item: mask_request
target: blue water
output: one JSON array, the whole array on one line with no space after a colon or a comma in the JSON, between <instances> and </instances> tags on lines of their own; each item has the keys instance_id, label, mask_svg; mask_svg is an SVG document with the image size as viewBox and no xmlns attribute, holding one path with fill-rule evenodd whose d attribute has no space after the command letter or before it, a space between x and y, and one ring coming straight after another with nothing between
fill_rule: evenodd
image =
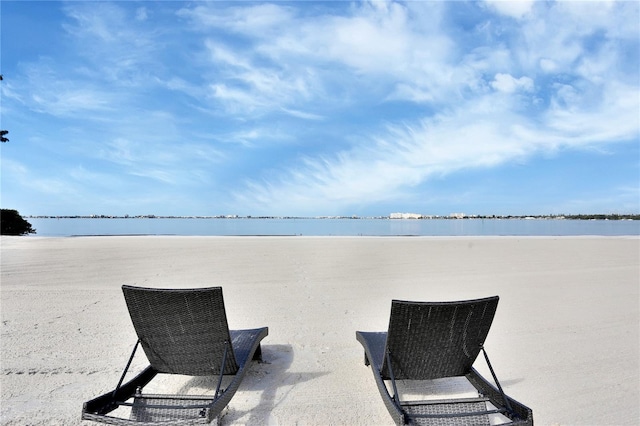
<instances>
[{"instance_id":1,"label":"blue water","mask_svg":"<svg viewBox=\"0 0 640 426\"><path fill-rule=\"evenodd\" d=\"M432 219L426 220L404 219L306 219L194 218L121 218L105 219L69 218L27 218L37 232L36 236L139 235L229 236L269 235L338 236L555 236L596 235L607 236L640 235L640 221L621 220L499 219Z\"/></svg>"}]
</instances>

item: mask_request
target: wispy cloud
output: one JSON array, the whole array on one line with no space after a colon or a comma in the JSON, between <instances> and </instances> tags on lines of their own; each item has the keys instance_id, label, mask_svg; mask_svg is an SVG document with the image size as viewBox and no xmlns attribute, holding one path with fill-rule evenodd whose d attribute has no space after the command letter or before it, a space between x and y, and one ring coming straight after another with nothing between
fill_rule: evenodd
<instances>
[{"instance_id":1,"label":"wispy cloud","mask_svg":"<svg viewBox=\"0 0 640 426\"><path fill-rule=\"evenodd\" d=\"M534 0L514 0L510 1L500 0L485 0L488 5L499 13L504 15L518 19L522 18L526 15L531 12L535 2Z\"/></svg>"},{"instance_id":2,"label":"wispy cloud","mask_svg":"<svg viewBox=\"0 0 640 426\"><path fill-rule=\"evenodd\" d=\"M614 44L634 43L629 37L633 33L611 28L612 34L601 32L609 29L600 22L592 22L593 16L587 9L553 4L545 16L531 16L533 4L529 3L516 5L498 5L499 12L526 20L521 36L509 39L512 44L502 61L491 61L496 54L487 43L462 56L464 69L456 68L449 54L431 55L428 62L422 53L425 37L420 33L406 34L409 26L406 9L394 3L401 12L383 8L367 8L357 17L341 18L347 27L353 26L356 35L351 39L357 44L362 34L369 40L393 39L407 44L393 46L394 54L388 55L392 62L401 54L430 63L424 70L427 76L436 76L438 82L446 81L441 72L428 73L434 69L455 70L444 88L433 90L427 85L421 88L409 77L420 68L403 58L399 61L411 71L395 69L393 65L382 70L378 66L381 62L378 51L363 49L355 56L334 53L331 58L366 75L375 75L395 84L396 89L388 99L404 99L418 103L438 102L446 105L434 118L426 115L422 125L412 124L405 129L362 134L366 147L358 146L321 159L306 159L302 164L266 183L255 180L248 183L246 191L237 195L237 206L267 212L292 208L287 204L304 205L309 212L324 210L331 213L340 212L365 199L375 202L398 191L406 191L435 175L473 168L495 166L550 150L581 147L637 138L639 130L637 85L624 83L620 78L619 59L623 51L614 48ZM541 35L535 33L551 14L551 20L575 21L582 31L577 34L548 29ZM616 22L625 21L625 4L602 10ZM375 24L381 21L400 22L400 34L385 34L389 26ZM445 93L458 93L447 102ZM593 48L590 43L603 43L602 48ZM502 71L517 70L519 77ZM497 50L501 56L502 42L497 42ZM377 14L384 14L385 18L371 19ZM526 56L518 56L519 52L527 52Z\"/></svg>"},{"instance_id":3,"label":"wispy cloud","mask_svg":"<svg viewBox=\"0 0 640 426\"><path fill-rule=\"evenodd\" d=\"M395 203L420 207L425 199L444 204L445 190L433 188L436 182L445 186L452 176L500 169L514 163L525 165L541 156L579 150L615 150L636 143L640 134L638 89L639 7L636 2L423 2L365 1L361 2L282 3L213 2L176 5L172 3L69 2L61 5L62 20L57 27L57 52L44 47L28 60L13 58L2 60L19 71L11 81L3 82L3 115L16 120L11 135L28 135L36 125L61 145L59 156L39 157L40 165L9 168L11 175L33 175L33 182L42 182L42 163L55 168L60 189L66 184L80 200L94 188L111 200L121 187L145 199L144 209L173 195L185 200L186 213L200 213L214 205L204 194L215 194L215 207L242 214L330 214L380 212ZM459 193L451 193L451 205L474 197ZM618 182L616 188L635 188L633 183ZM620 204L630 198L619 191ZM56 191L54 184L42 193ZM517 194L516 181L509 186Z\"/></svg>"},{"instance_id":4,"label":"wispy cloud","mask_svg":"<svg viewBox=\"0 0 640 426\"><path fill-rule=\"evenodd\" d=\"M24 71L25 82L31 91L21 94L20 99L23 104L36 111L57 116L77 116L81 114L91 114L102 113L115 110L114 103L116 97L106 89L93 83L87 79L78 79L77 76L61 75L54 70L55 66L50 59L43 58L39 63L26 66Z\"/></svg>"},{"instance_id":5,"label":"wispy cloud","mask_svg":"<svg viewBox=\"0 0 640 426\"><path fill-rule=\"evenodd\" d=\"M70 19L63 26L75 44L76 50L88 64L88 69L93 79L110 83L116 87L145 85L150 74L162 66L158 56L165 46L160 36L168 31L160 27L151 27L145 24L147 12L143 9L131 10L120 7L115 3L98 2L100 3L72 2L66 4L65 11Z\"/></svg>"}]
</instances>

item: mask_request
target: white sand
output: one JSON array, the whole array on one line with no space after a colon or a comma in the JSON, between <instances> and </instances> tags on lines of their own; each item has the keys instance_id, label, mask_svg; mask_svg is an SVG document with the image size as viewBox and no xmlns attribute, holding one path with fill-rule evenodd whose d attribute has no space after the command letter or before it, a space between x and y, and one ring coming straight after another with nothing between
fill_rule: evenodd
<instances>
[{"instance_id":1,"label":"white sand","mask_svg":"<svg viewBox=\"0 0 640 426\"><path fill-rule=\"evenodd\" d=\"M381 331L387 328L391 299L426 300L453 300L498 295L502 298L486 346L507 394L533 408L535 424L618 425L639 423L640 240L636 237L486 238L361 237L94 237L72 238L1 237L1 423L8 425L41 424L79 424L82 402L114 388L135 340L120 288L122 284L158 287L222 286L231 328L269 326L270 334L263 342L264 364L253 364L222 419L223 424L350 425L392 424L376 388L370 369L363 364L363 350L355 338L355 330ZM135 365L142 368L144 356Z\"/></svg>"}]
</instances>

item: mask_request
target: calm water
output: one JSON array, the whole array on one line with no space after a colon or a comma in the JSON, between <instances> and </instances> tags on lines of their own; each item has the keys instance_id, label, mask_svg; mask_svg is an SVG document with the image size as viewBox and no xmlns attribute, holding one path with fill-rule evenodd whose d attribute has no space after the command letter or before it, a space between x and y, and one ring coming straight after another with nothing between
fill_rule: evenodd
<instances>
[{"instance_id":1,"label":"calm water","mask_svg":"<svg viewBox=\"0 0 640 426\"><path fill-rule=\"evenodd\" d=\"M327 236L542 236L600 235L605 236L628 235L640 235L640 221L581 220L469 219L458 220L442 219L420 220L382 219L248 219L244 218L232 219L177 219L139 219L135 218L123 219L39 219L29 218L28 220L37 231L36 236L124 235L177 235L192 236L281 235Z\"/></svg>"}]
</instances>

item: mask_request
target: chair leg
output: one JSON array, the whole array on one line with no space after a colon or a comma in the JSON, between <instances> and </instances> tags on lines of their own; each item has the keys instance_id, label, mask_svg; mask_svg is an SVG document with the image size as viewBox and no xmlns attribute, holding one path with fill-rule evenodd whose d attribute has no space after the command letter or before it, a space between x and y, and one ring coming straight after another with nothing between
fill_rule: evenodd
<instances>
[{"instance_id":1,"label":"chair leg","mask_svg":"<svg viewBox=\"0 0 640 426\"><path fill-rule=\"evenodd\" d=\"M386 355L386 360L388 367L390 375L390 380L392 384L393 392L394 393L392 398L394 403L397 407L402 416L402 424L409 424L409 417L406 412L403 408L400 399L392 367L390 351L387 348Z\"/></svg>"},{"instance_id":2,"label":"chair leg","mask_svg":"<svg viewBox=\"0 0 640 426\"><path fill-rule=\"evenodd\" d=\"M133 349L129 359L124 370L114 391L113 392L113 396L115 399L115 396L118 392L129 368L135 355L137 349L140 343L140 340L138 339Z\"/></svg>"},{"instance_id":3,"label":"chair leg","mask_svg":"<svg viewBox=\"0 0 640 426\"><path fill-rule=\"evenodd\" d=\"M398 394L396 383L394 375L390 358L390 351L387 350L386 355L386 359L390 375L390 379L391 381L394 394L393 397L394 401L400 406L401 404L400 402L400 398Z\"/></svg>"},{"instance_id":4,"label":"chair leg","mask_svg":"<svg viewBox=\"0 0 640 426\"><path fill-rule=\"evenodd\" d=\"M485 360L493 377L495 383L504 401L506 407L509 412L515 415L508 398L504 392L500 383L495 373L491 364L487 353L483 346L480 347L484 355Z\"/></svg>"},{"instance_id":5,"label":"chair leg","mask_svg":"<svg viewBox=\"0 0 640 426\"><path fill-rule=\"evenodd\" d=\"M225 350L224 350L222 362L220 370L219 378L215 393L215 398L217 399L219 395L220 389L224 374L224 372L226 364L227 353L229 345L229 343L225 341Z\"/></svg>"}]
</instances>

